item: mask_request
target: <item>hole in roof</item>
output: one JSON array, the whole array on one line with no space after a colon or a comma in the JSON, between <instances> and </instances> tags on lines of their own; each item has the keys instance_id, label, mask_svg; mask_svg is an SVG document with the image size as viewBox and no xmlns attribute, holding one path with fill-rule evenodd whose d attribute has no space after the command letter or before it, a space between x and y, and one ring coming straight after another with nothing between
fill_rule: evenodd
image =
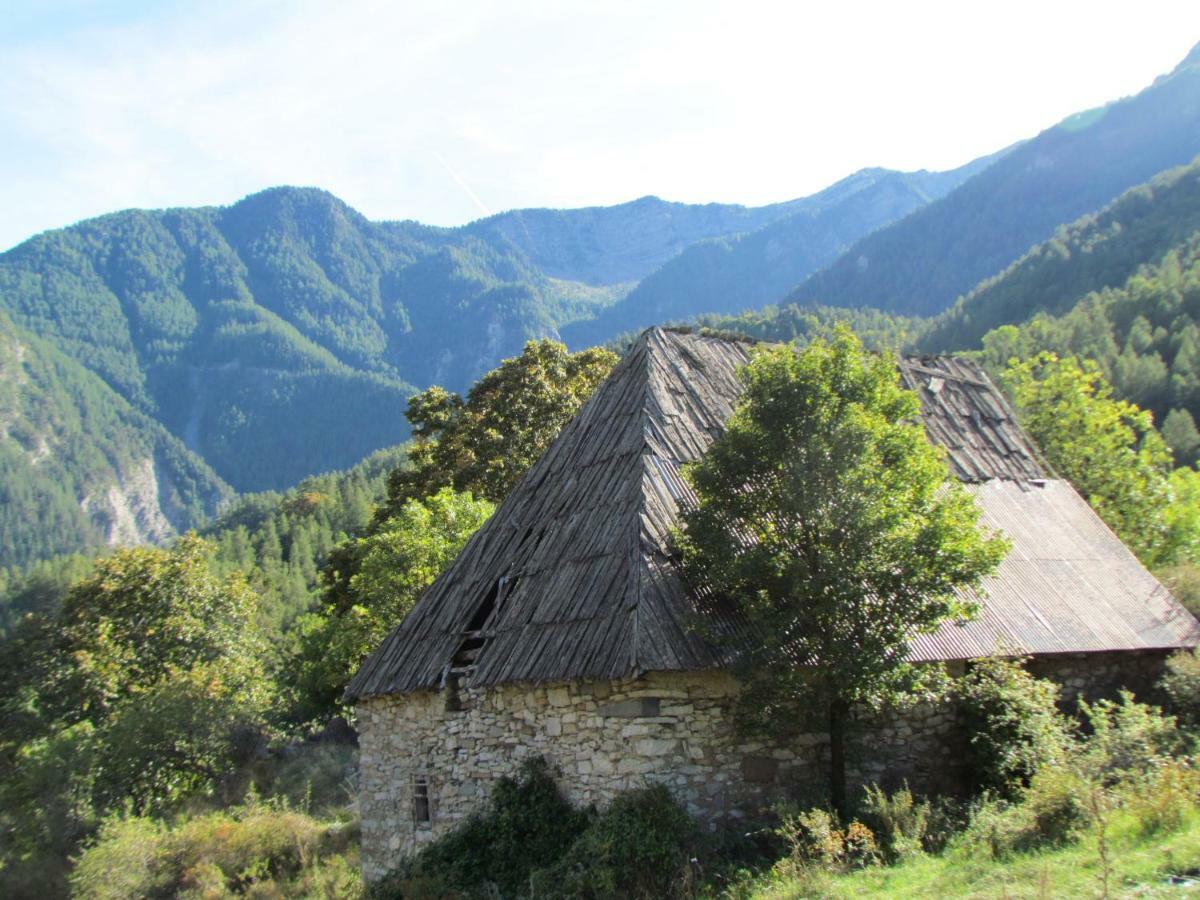
<instances>
[{"instance_id":1,"label":"hole in roof","mask_svg":"<svg viewBox=\"0 0 1200 900\"><path fill-rule=\"evenodd\" d=\"M506 580L501 576L485 595L467 625L465 631L474 632L481 630L495 609L500 590Z\"/></svg>"}]
</instances>

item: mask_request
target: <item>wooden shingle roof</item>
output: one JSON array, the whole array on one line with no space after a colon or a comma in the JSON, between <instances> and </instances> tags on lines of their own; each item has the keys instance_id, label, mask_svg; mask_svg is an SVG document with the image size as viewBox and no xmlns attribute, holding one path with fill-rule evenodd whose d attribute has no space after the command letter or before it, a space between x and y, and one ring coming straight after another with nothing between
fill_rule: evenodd
<instances>
[{"instance_id":1,"label":"wooden shingle roof","mask_svg":"<svg viewBox=\"0 0 1200 900\"><path fill-rule=\"evenodd\" d=\"M711 337L649 329L587 403L355 676L346 692L349 699L439 687L452 672L472 686L579 679L615 679L646 671L695 670L719 664L711 649L688 627L696 603L675 572L669 553L669 534L693 496L680 475L681 465L699 458L720 433L742 391L737 370L749 360L749 345ZM902 382L919 394L928 437L945 449L952 473L977 488L985 519L1014 537L1015 549L990 584L983 617L915 640L911 651L919 659L948 659L982 655L1000 649L1029 653L1194 645L1199 628L1063 481L1055 483L1002 396L974 364L941 357L901 359ZM1060 612L1032 619L1050 624L1033 628L1029 608L1052 602ZM1096 624L1097 606L1110 627Z\"/></svg>"}]
</instances>

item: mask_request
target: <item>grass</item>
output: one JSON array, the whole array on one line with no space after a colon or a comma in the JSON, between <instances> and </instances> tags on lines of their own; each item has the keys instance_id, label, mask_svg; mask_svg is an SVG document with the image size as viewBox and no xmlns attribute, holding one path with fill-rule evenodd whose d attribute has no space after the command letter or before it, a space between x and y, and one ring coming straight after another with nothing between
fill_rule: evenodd
<instances>
[{"instance_id":1,"label":"grass","mask_svg":"<svg viewBox=\"0 0 1200 900\"><path fill-rule=\"evenodd\" d=\"M1100 858L1094 833L1072 846L1017 855L1000 862L953 845L941 856L925 856L894 867L874 867L842 875L811 871L796 877L774 873L748 882L730 892L728 896L746 900L780 900L803 897L842 898L898 897L1011 898L1089 897L1103 896ZM1110 858L1109 897L1178 896L1181 886L1168 884L1169 876L1200 872L1200 810L1192 809L1178 829L1170 833L1146 835L1138 819L1125 811L1114 813L1107 832Z\"/></svg>"}]
</instances>

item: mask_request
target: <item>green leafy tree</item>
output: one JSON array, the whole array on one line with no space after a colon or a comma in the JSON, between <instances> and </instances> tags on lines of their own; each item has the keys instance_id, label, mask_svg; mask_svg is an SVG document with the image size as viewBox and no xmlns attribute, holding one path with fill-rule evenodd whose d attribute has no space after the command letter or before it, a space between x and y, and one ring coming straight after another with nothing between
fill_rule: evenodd
<instances>
[{"instance_id":1,"label":"green leafy tree","mask_svg":"<svg viewBox=\"0 0 1200 900\"><path fill-rule=\"evenodd\" d=\"M297 716L303 720L334 712L345 686L368 654L377 647L390 630L404 618L420 594L455 557L471 535L487 520L494 508L491 502L445 488L422 501L410 500L377 532L350 543L362 564L350 581L351 603L302 618L300 625L302 646L294 677L298 695Z\"/></svg>"},{"instance_id":2,"label":"green leafy tree","mask_svg":"<svg viewBox=\"0 0 1200 900\"><path fill-rule=\"evenodd\" d=\"M170 549L125 549L97 562L92 572L69 590L57 614L28 615L0 651L4 696L0 710L9 726L0 738L0 819L5 854L32 846L65 852L105 812L131 802L136 810L160 809L213 786L218 776L239 761L261 727L270 698L269 681L262 665L262 645L254 625L256 597L239 576L221 580L209 570L210 543L186 534Z\"/></svg>"},{"instance_id":3,"label":"green leafy tree","mask_svg":"<svg viewBox=\"0 0 1200 900\"><path fill-rule=\"evenodd\" d=\"M412 468L398 470L389 486L389 503L380 510L380 518L387 519L407 500L425 498L446 485L498 503L573 416L617 362L616 354L598 347L571 354L563 344L544 339L527 343L521 356L506 360L472 386L466 400L435 385L410 400L407 414L417 443L411 452Z\"/></svg>"},{"instance_id":4,"label":"green leafy tree","mask_svg":"<svg viewBox=\"0 0 1200 900\"><path fill-rule=\"evenodd\" d=\"M948 474L941 452L929 443L919 422L917 396L900 388L894 357L867 353L851 332L841 328L830 341L818 339L800 353L787 346L758 352L743 374L747 389L724 434L687 473L699 499L678 539L685 573L691 582L711 590L717 602L730 601L748 626L729 633L710 629L711 637L727 646L742 687L736 712L742 729L772 735L792 727L825 729L830 736L830 796L838 812L845 813L845 743L850 710L857 705L875 707L912 697L930 685L933 671L907 663L904 653L913 634L932 632L945 620L973 615L974 607L954 591L977 584L1001 561L1008 544L977 529L978 509L972 496Z\"/></svg>"},{"instance_id":5,"label":"green leafy tree","mask_svg":"<svg viewBox=\"0 0 1200 900\"><path fill-rule=\"evenodd\" d=\"M409 465L397 468L389 478L387 499L377 508L368 534L380 531L411 500L422 500L447 487L497 504L536 460L616 364L617 355L598 347L572 354L560 343L541 339L527 343L521 356L506 360L476 383L465 399L436 385L411 398L406 415L412 424L415 441L409 452ZM355 602L350 583L359 569L362 545L351 540L332 553L324 572L326 603L343 610Z\"/></svg>"},{"instance_id":6,"label":"green leafy tree","mask_svg":"<svg viewBox=\"0 0 1200 900\"><path fill-rule=\"evenodd\" d=\"M1112 389L1095 364L1044 352L1023 362L1013 362L1002 377L1014 398L1023 425L1039 446L1052 467L1073 484L1111 528L1149 566L1170 562L1182 540L1179 535L1173 535L1167 511L1173 498L1169 481L1171 454L1153 426L1151 415L1129 402L1112 398Z\"/></svg>"}]
</instances>

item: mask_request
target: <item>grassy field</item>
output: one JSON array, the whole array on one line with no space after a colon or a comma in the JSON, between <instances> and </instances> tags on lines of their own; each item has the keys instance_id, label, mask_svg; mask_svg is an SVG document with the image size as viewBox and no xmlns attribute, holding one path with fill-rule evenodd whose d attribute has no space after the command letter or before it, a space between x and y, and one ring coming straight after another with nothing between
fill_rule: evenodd
<instances>
[{"instance_id":1,"label":"grassy field","mask_svg":"<svg viewBox=\"0 0 1200 900\"><path fill-rule=\"evenodd\" d=\"M1041 898L1105 896L1103 869L1096 834L1088 834L1073 846L1024 854L999 861L954 845L940 856L926 856L892 867L877 866L840 875L816 871L797 874L771 873L735 889L730 896L744 900L782 900L786 898L911 898ZM1189 875L1200 872L1200 810L1192 810L1180 828L1168 834L1144 834L1138 819L1126 813L1115 813L1107 831L1109 866L1107 897L1200 896L1200 878Z\"/></svg>"}]
</instances>

